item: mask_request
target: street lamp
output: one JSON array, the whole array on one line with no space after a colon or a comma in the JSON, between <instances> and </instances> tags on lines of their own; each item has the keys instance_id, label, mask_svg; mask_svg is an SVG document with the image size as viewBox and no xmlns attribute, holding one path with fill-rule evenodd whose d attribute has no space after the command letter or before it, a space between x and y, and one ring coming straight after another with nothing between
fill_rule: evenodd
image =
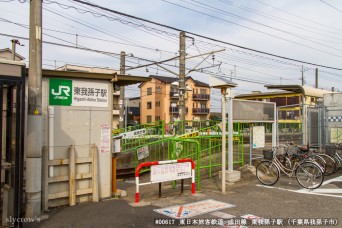
<instances>
[{"instance_id":1,"label":"street lamp","mask_svg":"<svg viewBox=\"0 0 342 228\"><path fill-rule=\"evenodd\" d=\"M228 126L228 159L229 157L228 166L231 171L233 167L233 129L232 114L233 116L232 107L232 98L231 94L232 94L230 89L235 87L238 85L223 78L219 78L214 76L210 76L209 81L209 86L213 88L221 89L222 99L222 169L221 173L222 183L222 193L225 193L226 181L226 98L228 94L228 104L229 108L228 119L229 117Z\"/></svg>"}]
</instances>

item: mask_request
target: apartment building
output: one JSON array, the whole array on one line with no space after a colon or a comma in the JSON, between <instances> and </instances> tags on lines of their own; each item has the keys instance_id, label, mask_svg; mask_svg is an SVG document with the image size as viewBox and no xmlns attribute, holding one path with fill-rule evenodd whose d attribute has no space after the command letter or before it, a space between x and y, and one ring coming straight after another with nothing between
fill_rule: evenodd
<instances>
[{"instance_id":1,"label":"apartment building","mask_svg":"<svg viewBox=\"0 0 342 228\"><path fill-rule=\"evenodd\" d=\"M142 124L162 120L168 123L179 120L179 95L178 78L173 77L155 76L150 76L151 80L143 83L139 85L141 98L140 99L140 113L141 115L140 120ZM210 111L210 89L209 85L200 81L196 80L191 77L186 77L185 80L186 87L185 98L185 103L186 111L185 120L192 121L206 120L209 119Z\"/></svg>"}]
</instances>

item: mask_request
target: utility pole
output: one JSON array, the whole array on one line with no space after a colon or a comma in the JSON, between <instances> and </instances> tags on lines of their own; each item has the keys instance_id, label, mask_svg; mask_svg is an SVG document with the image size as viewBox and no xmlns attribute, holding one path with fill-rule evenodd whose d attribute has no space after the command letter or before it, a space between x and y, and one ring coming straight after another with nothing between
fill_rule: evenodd
<instances>
[{"instance_id":1,"label":"utility pole","mask_svg":"<svg viewBox=\"0 0 342 228\"><path fill-rule=\"evenodd\" d=\"M316 68L315 75L315 88L318 88L318 68Z\"/></svg>"},{"instance_id":2,"label":"utility pole","mask_svg":"<svg viewBox=\"0 0 342 228\"><path fill-rule=\"evenodd\" d=\"M186 37L185 32L180 32L180 51L179 49L180 54L179 61L180 62L179 69L179 115L180 119L179 134L183 134L184 132L184 125L186 112L184 99L185 87L185 59L186 55L185 46L186 46L185 41Z\"/></svg>"},{"instance_id":3,"label":"utility pole","mask_svg":"<svg viewBox=\"0 0 342 228\"><path fill-rule=\"evenodd\" d=\"M42 0L31 0L30 7L29 53L29 60L28 95L27 143L26 144L27 148L26 153L26 205L26 217L31 218L40 216L41 212L41 207L42 201L41 197L42 163L42 140L43 136L42 113Z\"/></svg>"},{"instance_id":4,"label":"utility pole","mask_svg":"<svg viewBox=\"0 0 342 228\"><path fill-rule=\"evenodd\" d=\"M124 86L120 86L120 90L119 105L119 128L124 128L124 106L125 92L125 88ZM125 75L125 52L122 51L121 53L120 62L120 73L121 75Z\"/></svg>"},{"instance_id":5,"label":"utility pole","mask_svg":"<svg viewBox=\"0 0 342 228\"><path fill-rule=\"evenodd\" d=\"M13 39L11 40L12 44L12 60L15 61L16 53L16 46L17 40L15 39Z\"/></svg>"},{"instance_id":6,"label":"utility pole","mask_svg":"<svg viewBox=\"0 0 342 228\"><path fill-rule=\"evenodd\" d=\"M302 75L302 86L304 86L304 69L302 64L302 71L301 69Z\"/></svg>"},{"instance_id":7,"label":"utility pole","mask_svg":"<svg viewBox=\"0 0 342 228\"><path fill-rule=\"evenodd\" d=\"M127 130L127 123L128 109L128 100L126 97L125 102L125 127Z\"/></svg>"}]
</instances>

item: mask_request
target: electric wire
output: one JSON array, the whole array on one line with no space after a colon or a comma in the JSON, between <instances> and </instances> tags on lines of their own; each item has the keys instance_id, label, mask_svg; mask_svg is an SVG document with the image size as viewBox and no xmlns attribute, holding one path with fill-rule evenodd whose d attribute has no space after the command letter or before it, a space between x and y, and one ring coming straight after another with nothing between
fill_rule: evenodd
<instances>
[{"instance_id":1,"label":"electric wire","mask_svg":"<svg viewBox=\"0 0 342 228\"><path fill-rule=\"evenodd\" d=\"M339 68L318 64L309 62L287 57L269 53L262 51L257 50L252 48L244 47L243 46L234 44L224 41L213 38L198 34L190 32L185 31L186 33L205 39L219 43L224 44L231 46L232 46L258 53L288 60L298 62L305 64L317 66L330 69L338 70L342 70L341 68ZM131 18L137 19L148 23L156 25L173 30L180 32L181 32L181 30L177 28L148 20L138 17L123 13L97 5L83 1L79 0L72 0L72 1L81 3L90 6L108 11L114 13L125 16Z\"/></svg>"}]
</instances>

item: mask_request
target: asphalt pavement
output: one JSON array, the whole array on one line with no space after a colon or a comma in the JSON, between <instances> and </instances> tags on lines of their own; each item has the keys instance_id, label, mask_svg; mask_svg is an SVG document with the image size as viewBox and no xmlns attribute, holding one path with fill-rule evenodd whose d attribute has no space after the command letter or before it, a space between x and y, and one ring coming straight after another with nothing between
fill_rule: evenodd
<instances>
[{"instance_id":1,"label":"asphalt pavement","mask_svg":"<svg viewBox=\"0 0 342 228\"><path fill-rule=\"evenodd\" d=\"M221 193L221 180L216 176L209 179L201 180L201 190L191 195L191 183L185 181L184 192L180 194L180 181L174 189L169 183L162 183L162 197L158 197L158 184L140 186L140 202L135 204L135 183L133 178L118 182L118 187L128 192L126 197L105 200L98 203L87 203L69 207L52 209L48 212L49 218L36 223L25 223L23 227L121 227L180 227L190 225L194 227L283 227L342 227L342 171L330 176L326 177L323 186L313 191L303 190L296 180L283 176L279 180L274 186L268 187L262 185L248 169L244 167L241 181L226 185L226 193ZM148 181L150 176L145 175L141 178L141 182Z\"/></svg>"}]
</instances>

